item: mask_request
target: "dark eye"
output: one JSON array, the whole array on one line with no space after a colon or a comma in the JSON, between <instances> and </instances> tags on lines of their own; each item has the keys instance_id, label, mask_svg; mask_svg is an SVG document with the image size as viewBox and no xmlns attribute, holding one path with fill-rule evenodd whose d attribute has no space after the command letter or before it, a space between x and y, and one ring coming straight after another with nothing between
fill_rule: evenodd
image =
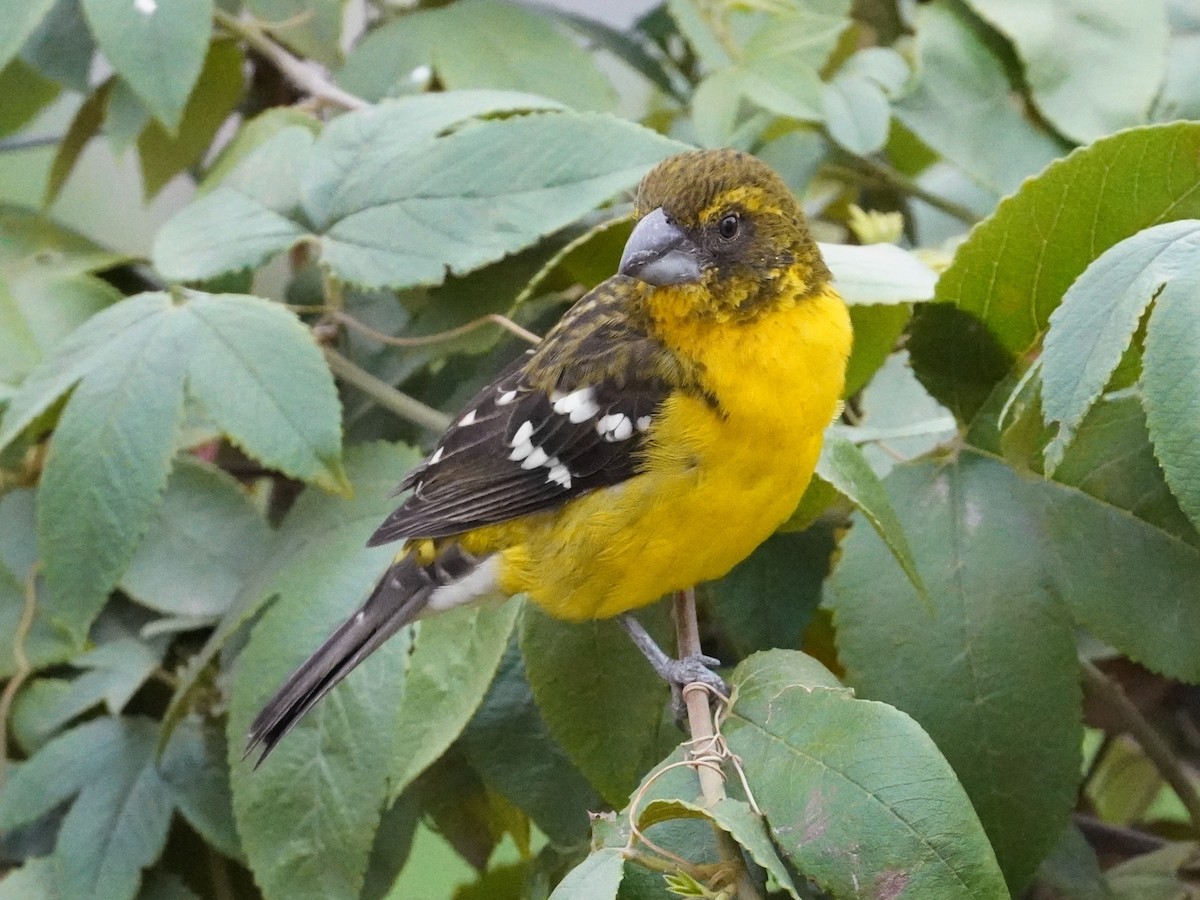
<instances>
[{"instance_id":1,"label":"dark eye","mask_svg":"<svg viewBox=\"0 0 1200 900\"><path fill-rule=\"evenodd\" d=\"M718 224L718 233L721 238L725 240L731 240L737 235L740 224L738 216L734 214L729 214L722 218Z\"/></svg>"}]
</instances>

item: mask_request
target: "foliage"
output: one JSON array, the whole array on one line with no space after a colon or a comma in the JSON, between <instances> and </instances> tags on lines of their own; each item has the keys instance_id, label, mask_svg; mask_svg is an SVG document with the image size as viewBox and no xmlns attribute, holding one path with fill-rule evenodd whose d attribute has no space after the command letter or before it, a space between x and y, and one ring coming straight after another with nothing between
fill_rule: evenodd
<instances>
[{"instance_id":1,"label":"foliage","mask_svg":"<svg viewBox=\"0 0 1200 900\"><path fill-rule=\"evenodd\" d=\"M0 155L17 161L52 122L61 130L17 204L0 177L0 732L0 897L522 897L596 900L731 896L733 888L795 898L1197 896L1200 523L1200 122L1200 20L1185 2L801 0L668 0L621 29L564 9L487 0L402 4L372 0L0 0ZM718 715L727 797L705 803L661 685L613 623L560 623L520 600L424 620L393 639L305 719L260 769L241 756L248 723L269 692L369 590L395 549L363 546L448 415L585 291L614 271L628 230L629 191L656 161L691 145L742 147L771 162L804 201L857 329L844 413L830 429L813 486L783 529L701 597L705 650L723 659L733 695ZM135 157L146 197L174 208L132 254L93 195L89 220L73 200L95 152ZM668 639L666 611L651 609L646 627Z\"/></svg>"}]
</instances>

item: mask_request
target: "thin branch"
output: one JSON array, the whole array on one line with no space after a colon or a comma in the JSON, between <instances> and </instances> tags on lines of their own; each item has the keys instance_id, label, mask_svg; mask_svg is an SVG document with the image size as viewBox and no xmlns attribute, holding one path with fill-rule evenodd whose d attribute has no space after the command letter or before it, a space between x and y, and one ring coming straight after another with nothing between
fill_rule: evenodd
<instances>
[{"instance_id":1,"label":"thin branch","mask_svg":"<svg viewBox=\"0 0 1200 900\"><path fill-rule=\"evenodd\" d=\"M709 705L709 691L705 685L697 683L684 686L682 692L687 709L692 759L696 757L698 749L711 744L717 736ZM678 657L682 659L701 654L701 649L694 589L675 593L674 612L677 637ZM714 823L713 828L719 854L723 862L732 866L736 879L736 896L742 900L754 900L762 895L746 867L739 846L728 833ZM726 797L723 778L719 770L710 765L697 765L702 794L707 805L712 806Z\"/></svg>"},{"instance_id":2,"label":"thin branch","mask_svg":"<svg viewBox=\"0 0 1200 900\"><path fill-rule=\"evenodd\" d=\"M342 89L273 40L254 22L234 16L217 8L214 12L214 19L222 28L244 41L266 59L289 81L299 89L330 104L349 110L363 109L370 105L366 101Z\"/></svg>"},{"instance_id":3,"label":"thin branch","mask_svg":"<svg viewBox=\"0 0 1200 900\"><path fill-rule=\"evenodd\" d=\"M450 423L450 418L439 411L405 394L358 366L348 359L330 348L324 348L325 357L335 375L342 380L367 394L374 402L399 416L424 428L434 431L443 431Z\"/></svg>"},{"instance_id":4,"label":"thin branch","mask_svg":"<svg viewBox=\"0 0 1200 900\"><path fill-rule=\"evenodd\" d=\"M1159 774L1176 793L1189 815L1193 830L1200 833L1200 793L1161 734L1149 723L1134 703L1129 699L1120 685L1110 679L1089 660L1080 659L1084 689L1117 716L1124 729L1140 746Z\"/></svg>"},{"instance_id":5,"label":"thin branch","mask_svg":"<svg viewBox=\"0 0 1200 900\"><path fill-rule=\"evenodd\" d=\"M1160 849L1168 843L1164 838L1145 832L1105 822L1095 817L1075 812L1073 819L1076 825L1092 845L1099 851L1112 850L1127 856L1143 854Z\"/></svg>"},{"instance_id":6,"label":"thin branch","mask_svg":"<svg viewBox=\"0 0 1200 900\"><path fill-rule=\"evenodd\" d=\"M25 581L24 602L22 613L13 637L12 652L14 671L0 695L0 788L6 781L8 760L7 755L8 734L7 730L13 704L16 695L22 685L33 671L25 649L25 643L31 630L36 613L36 579L41 564L35 562L31 567Z\"/></svg>"},{"instance_id":7,"label":"thin branch","mask_svg":"<svg viewBox=\"0 0 1200 900\"><path fill-rule=\"evenodd\" d=\"M534 346L540 342L540 338L503 315L493 313L482 316L454 328L431 334L412 337L396 337L377 330L340 310L332 310L328 313L334 320L351 328L382 344L399 347L415 347L431 345L454 339L475 330L483 325L494 324Z\"/></svg>"},{"instance_id":8,"label":"thin branch","mask_svg":"<svg viewBox=\"0 0 1200 900\"><path fill-rule=\"evenodd\" d=\"M889 166L864 157L855 157L853 165L826 164L824 170L833 175L855 181L893 189L922 201L968 225L974 225L982 218L971 209L927 190L914 180Z\"/></svg>"}]
</instances>

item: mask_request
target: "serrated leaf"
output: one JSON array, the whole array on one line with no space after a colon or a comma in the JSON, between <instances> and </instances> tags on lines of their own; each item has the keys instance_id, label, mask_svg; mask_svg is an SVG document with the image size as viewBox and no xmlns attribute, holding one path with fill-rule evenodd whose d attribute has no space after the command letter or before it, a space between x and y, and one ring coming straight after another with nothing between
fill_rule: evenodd
<instances>
[{"instance_id":1,"label":"serrated leaf","mask_svg":"<svg viewBox=\"0 0 1200 900\"><path fill-rule=\"evenodd\" d=\"M256 574L244 583L237 599L203 647L190 660L165 716L168 725L181 721L201 673L209 666L230 640L274 596L290 593L329 597L332 604L339 597L346 615L371 588L395 553L392 547L366 548L366 541L396 504L391 491L420 457L413 449L376 443L356 446L346 454L347 477L354 489L353 497L345 498L310 490L300 496L278 529L262 557Z\"/></svg>"},{"instance_id":2,"label":"serrated leaf","mask_svg":"<svg viewBox=\"0 0 1200 900\"><path fill-rule=\"evenodd\" d=\"M894 115L924 142L997 197L1015 190L1023 180L1060 155L1064 149L1052 136L1035 128L1011 101L1011 88L1002 62L969 23L968 17L948 3L923 4L917 12L917 74L910 91L893 105Z\"/></svg>"},{"instance_id":3,"label":"serrated leaf","mask_svg":"<svg viewBox=\"0 0 1200 900\"><path fill-rule=\"evenodd\" d=\"M1041 358L1042 406L1046 426L1059 425L1057 434L1044 450L1048 475L1059 465L1076 429L1109 382L1129 344L1147 307L1156 299L1168 307L1168 319L1181 294L1185 303L1194 299L1200 287L1195 271L1200 255L1200 221L1188 219L1150 227L1118 243L1097 257L1066 291L1059 306L1052 312ZM1154 389L1147 383L1147 401L1152 405L1160 389L1165 396L1176 390L1180 373L1169 368L1169 381L1162 381L1160 369ZM1151 334L1161 348L1160 338L1173 332L1157 326ZM1171 325L1186 332L1190 317ZM1157 353L1154 365L1147 364L1146 378L1151 379L1150 369L1162 363Z\"/></svg>"},{"instance_id":4,"label":"serrated leaf","mask_svg":"<svg viewBox=\"0 0 1200 900\"><path fill-rule=\"evenodd\" d=\"M549 900L615 900L624 874L624 855L620 849L605 848L592 853L560 882L550 896Z\"/></svg>"},{"instance_id":5,"label":"serrated leaf","mask_svg":"<svg viewBox=\"0 0 1200 900\"><path fill-rule=\"evenodd\" d=\"M398 750L391 772L391 800L395 800L409 783L444 752L463 730L486 693L507 646L521 605L516 602L506 602L494 607L461 609L421 621L415 629L412 652L398 713L396 746Z\"/></svg>"},{"instance_id":6,"label":"serrated leaf","mask_svg":"<svg viewBox=\"0 0 1200 900\"><path fill-rule=\"evenodd\" d=\"M549 728L575 764L604 798L617 805L628 797L657 746L657 731L668 692L624 631L613 621L567 623L552 618L532 604L525 604L519 628L528 681ZM623 748L620 754L611 752L614 745Z\"/></svg>"},{"instance_id":7,"label":"serrated leaf","mask_svg":"<svg viewBox=\"0 0 1200 900\"><path fill-rule=\"evenodd\" d=\"M777 844L790 863L835 896L900 895L976 898L1009 896L993 854L961 785L929 737L907 715L882 703L855 699L851 691L831 686L828 672L809 681L808 670L822 668L798 652L777 650L756 654L741 664L733 677L735 698L722 730L732 751L738 755Z\"/></svg>"},{"instance_id":8,"label":"serrated leaf","mask_svg":"<svg viewBox=\"0 0 1200 900\"><path fill-rule=\"evenodd\" d=\"M182 309L189 319L185 330L192 345L187 387L219 428L249 454L295 478L313 482L328 490L339 491L347 489L341 463L340 407L333 380L310 331L280 306L250 295L187 293Z\"/></svg>"},{"instance_id":9,"label":"serrated leaf","mask_svg":"<svg viewBox=\"0 0 1200 900\"><path fill-rule=\"evenodd\" d=\"M0 69L4 69L12 59L20 50L29 36L35 31L54 4L54 0L3 0L0 4L0 20L5 22L6 26L0 37Z\"/></svg>"},{"instance_id":10,"label":"serrated leaf","mask_svg":"<svg viewBox=\"0 0 1200 900\"><path fill-rule=\"evenodd\" d=\"M921 306L915 314L910 344L914 365L923 383L962 419L970 419L996 384L1008 373L1014 356L1026 352L1041 337L1067 289L1104 250L1150 226L1200 216L1200 123L1176 123L1127 130L1071 154L1028 182L973 231L937 282L936 303ZM1157 160L1149 170L1138 161L1148 158Z\"/></svg>"},{"instance_id":11,"label":"serrated leaf","mask_svg":"<svg viewBox=\"0 0 1200 900\"><path fill-rule=\"evenodd\" d=\"M926 600L928 596L903 527L883 485L858 447L851 442L835 435L828 435L825 440L816 468L816 475L831 484L862 513L889 549L920 597Z\"/></svg>"},{"instance_id":12,"label":"serrated leaf","mask_svg":"<svg viewBox=\"0 0 1200 900\"><path fill-rule=\"evenodd\" d=\"M635 183L654 163L683 147L631 123L610 117L560 112L486 121L440 135L462 119L481 114L544 107L547 101L495 91L427 95L340 116L318 138L300 181L305 223L302 229L247 186L238 191L223 186L182 211L158 233L154 254L156 265L171 279L204 279L253 265L307 235L320 246L323 264L338 279L355 284L391 288L440 284L448 273L463 274L535 243Z\"/></svg>"},{"instance_id":13,"label":"serrated leaf","mask_svg":"<svg viewBox=\"0 0 1200 900\"><path fill-rule=\"evenodd\" d=\"M964 451L953 461L912 463L896 467L884 482L926 584L932 609L920 601L879 537L861 526L853 528L828 588L838 632L839 657L846 667L847 679L861 695L891 703L916 718L937 743L971 797L1013 891L1018 892L1059 838L1075 799L1079 771L1080 697L1072 623L1044 561L1044 549L1056 547L1041 520L1037 483L1023 480L1001 463Z\"/></svg>"},{"instance_id":14,"label":"serrated leaf","mask_svg":"<svg viewBox=\"0 0 1200 900\"><path fill-rule=\"evenodd\" d=\"M230 607L246 579L260 567L272 531L238 484L223 473L198 463L181 460L172 474L160 505L153 512L151 523L120 580L120 588L143 605L163 613L203 621L218 618Z\"/></svg>"},{"instance_id":15,"label":"serrated leaf","mask_svg":"<svg viewBox=\"0 0 1200 900\"><path fill-rule=\"evenodd\" d=\"M1040 111L1062 133L1083 144L1123 128L1144 123L1166 73L1168 27L1164 1L1114 0L1098 5L1086 0L1060 0L1049 5L1035 0L968 0L967 6L1011 40L1023 66L1023 77Z\"/></svg>"},{"instance_id":16,"label":"serrated leaf","mask_svg":"<svg viewBox=\"0 0 1200 900\"><path fill-rule=\"evenodd\" d=\"M213 0L177 0L135 3L128 0L80 0L98 45L118 73L170 132L179 127L184 107L202 67L212 28Z\"/></svg>"},{"instance_id":17,"label":"serrated leaf","mask_svg":"<svg viewBox=\"0 0 1200 900\"><path fill-rule=\"evenodd\" d=\"M0 798L0 828L8 829L35 819L64 801L74 799L57 836L54 854L59 887L66 897L134 897L142 869L157 859L165 843L174 803L155 765L156 724L145 718L100 718L87 723L53 740L11 775Z\"/></svg>"},{"instance_id":18,"label":"serrated leaf","mask_svg":"<svg viewBox=\"0 0 1200 900\"><path fill-rule=\"evenodd\" d=\"M363 593L346 591L340 583L315 583L311 576L301 584L292 570L290 584L279 584L279 600L259 619L239 657L228 722L229 763L236 821L249 864L266 896L301 898L357 897L362 886L376 829L389 794L389 772L397 751L398 693L403 690L409 647L408 631L403 631L376 651L296 725L258 770L243 755L245 736L254 716L276 688L360 601ZM378 578L378 561L371 567Z\"/></svg>"},{"instance_id":19,"label":"serrated leaf","mask_svg":"<svg viewBox=\"0 0 1200 900\"><path fill-rule=\"evenodd\" d=\"M446 90L484 88L522 91L552 98L578 110L607 111L614 105L615 92L595 63L595 57L555 27L547 11L489 0L461 0L448 6L418 10L395 19L370 33L352 52L337 79L350 90L370 100L417 90L433 75ZM425 79L420 78L420 66L426 69Z\"/></svg>"},{"instance_id":20,"label":"serrated leaf","mask_svg":"<svg viewBox=\"0 0 1200 900\"><path fill-rule=\"evenodd\" d=\"M589 834L589 811L603 807L600 797L570 761L562 747L553 739L538 709L525 675L525 664L514 640L502 660L487 694L458 741L472 767L490 789L503 795L525 812L556 845L569 846L583 842Z\"/></svg>"}]
</instances>

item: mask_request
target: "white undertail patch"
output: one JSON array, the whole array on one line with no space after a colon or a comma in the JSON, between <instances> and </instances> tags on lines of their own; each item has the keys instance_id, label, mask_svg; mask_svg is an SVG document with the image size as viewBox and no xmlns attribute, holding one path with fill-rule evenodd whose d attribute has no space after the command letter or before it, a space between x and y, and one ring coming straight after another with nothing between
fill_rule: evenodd
<instances>
[{"instance_id":1,"label":"white undertail patch","mask_svg":"<svg viewBox=\"0 0 1200 900\"><path fill-rule=\"evenodd\" d=\"M441 612L487 598L497 592L499 588L498 581L499 557L495 554L486 558L474 569L462 578L437 588L430 595L425 609L435 612Z\"/></svg>"}]
</instances>

